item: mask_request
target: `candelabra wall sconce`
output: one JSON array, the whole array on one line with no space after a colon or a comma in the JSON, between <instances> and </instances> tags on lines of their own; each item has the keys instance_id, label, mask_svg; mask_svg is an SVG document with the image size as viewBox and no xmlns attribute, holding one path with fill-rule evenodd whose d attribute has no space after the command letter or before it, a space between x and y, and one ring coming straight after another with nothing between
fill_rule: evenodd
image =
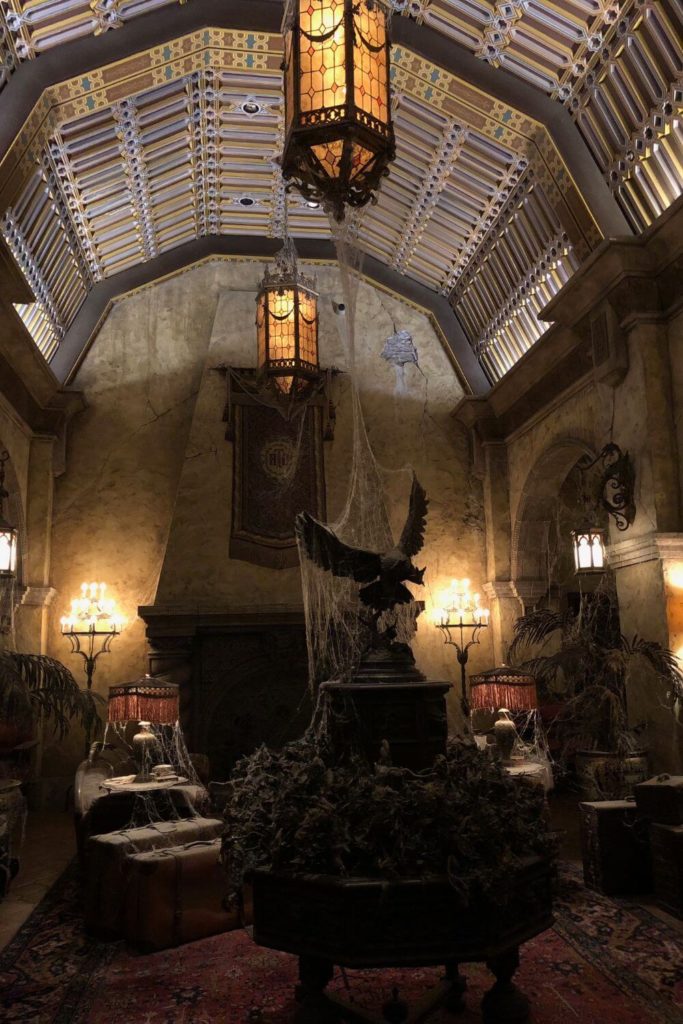
<instances>
[{"instance_id":1,"label":"candelabra wall sconce","mask_svg":"<svg viewBox=\"0 0 683 1024\"><path fill-rule=\"evenodd\" d=\"M466 724L469 720L470 705L467 687L466 668L471 647L480 643L480 631L488 627L490 612L488 608L481 606L479 593L472 593L469 579L453 580L445 598L444 607L437 611L435 624L443 635L445 644L455 648L458 662L461 670L461 708Z\"/></svg>"},{"instance_id":2,"label":"candelabra wall sconce","mask_svg":"<svg viewBox=\"0 0 683 1024\"><path fill-rule=\"evenodd\" d=\"M106 583L82 583L81 588L81 597L72 599L70 612L61 619L61 634L69 639L71 646L71 652L83 658L86 675L87 689L91 689L97 661L102 654L109 653L113 639L120 634L127 622L118 609L114 599L105 596Z\"/></svg>"}]
</instances>

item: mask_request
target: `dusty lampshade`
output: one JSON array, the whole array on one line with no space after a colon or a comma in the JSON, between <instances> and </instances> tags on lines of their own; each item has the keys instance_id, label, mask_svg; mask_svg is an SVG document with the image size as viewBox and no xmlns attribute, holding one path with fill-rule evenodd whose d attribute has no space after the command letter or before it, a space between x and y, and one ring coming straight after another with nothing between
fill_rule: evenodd
<instances>
[{"instance_id":1,"label":"dusty lampshade","mask_svg":"<svg viewBox=\"0 0 683 1024\"><path fill-rule=\"evenodd\" d=\"M472 709L484 709L494 711L505 709L510 712L529 711L538 707L535 677L522 670L507 666L501 666L472 677L470 681L470 704Z\"/></svg>"},{"instance_id":2,"label":"dusty lampshade","mask_svg":"<svg viewBox=\"0 0 683 1024\"><path fill-rule=\"evenodd\" d=\"M371 200L396 153L390 103L390 70L389 7L385 0L287 0L282 29L284 37L285 124L286 134L282 165L283 175L310 201L324 201L339 220L343 219L345 206L361 207Z\"/></svg>"},{"instance_id":3,"label":"dusty lampshade","mask_svg":"<svg viewBox=\"0 0 683 1024\"><path fill-rule=\"evenodd\" d=\"M571 534L573 547L575 570L578 575L604 572L606 563L605 550L605 530L588 526L580 529L573 530Z\"/></svg>"},{"instance_id":4,"label":"dusty lampshade","mask_svg":"<svg viewBox=\"0 0 683 1024\"><path fill-rule=\"evenodd\" d=\"M135 681L110 687L108 706L108 722L113 723L124 723L134 721L160 725L174 724L179 718L179 692L176 684L166 682L146 675Z\"/></svg>"},{"instance_id":5,"label":"dusty lampshade","mask_svg":"<svg viewBox=\"0 0 683 1024\"><path fill-rule=\"evenodd\" d=\"M317 294L314 280L299 272L294 244L288 239L276 257L274 270L266 270L257 297L257 317L258 369L274 382L284 395L299 391L319 376L318 347L318 323Z\"/></svg>"}]
</instances>

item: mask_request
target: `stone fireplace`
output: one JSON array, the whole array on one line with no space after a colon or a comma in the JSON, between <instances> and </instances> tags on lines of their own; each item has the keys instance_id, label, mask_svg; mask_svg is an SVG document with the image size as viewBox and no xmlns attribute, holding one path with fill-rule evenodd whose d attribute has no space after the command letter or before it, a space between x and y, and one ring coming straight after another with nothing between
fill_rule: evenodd
<instances>
[{"instance_id":1,"label":"stone fireplace","mask_svg":"<svg viewBox=\"0 0 683 1024\"><path fill-rule=\"evenodd\" d=\"M307 680L307 659L303 614L275 609L255 612L192 612L155 606L140 608L140 614L146 624L149 647L149 670L151 674L162 674L179 683L181 721L188 749L209 756L213 780L226 779L237 760L262 744L277 747L302 735L310 719L311 705Z\"/></svg>"}]
</instances>

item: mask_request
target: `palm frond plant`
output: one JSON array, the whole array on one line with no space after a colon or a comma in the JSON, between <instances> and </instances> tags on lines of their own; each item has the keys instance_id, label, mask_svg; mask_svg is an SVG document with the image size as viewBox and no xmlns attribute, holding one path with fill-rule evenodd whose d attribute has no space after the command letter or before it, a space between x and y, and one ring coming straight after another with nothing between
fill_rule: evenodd
<instances>
[{"instance_id":1,"label":"palm frond plant","mask_svg":"<svg viewBox=\"0 0 683 1024\"><path fill-rule=\"evenodd\" d=\"M98 708L103 704L103 698L92 691L80 689L70 670L57 660L44 655L26 654L3 650L0 653L0 722L13 728L20 736L30 735L37 718L42 717L43 721L50 724L57 738L63 739L73 722L80 724L85 731L88 739L94 733L99 722Z\"/></svg>"},{"instance_id":2,"label":"palm frond plant","mask_svg":"<svg viewBox=\"0 0 683 1024\"><path fill-rule=\"evenodd\" d=\"M541 694L560 694L565 701L564 710L556 722L562 738L561 761L564 767L577 751L600 751L615 755L622 761L640 748L639 733L643 727L629 728L626 689L627 677L641 662L648 666L654 685L659 684L670 704L683 696L683 672L676 656L660 643L637 636L629 638L620 632L615 594L609 588L582 599L578 613L553 611L549 609L534 610L518 619L509 653L511 662L515 663L530 649L537 648L533 656L521 661L522 668L536 676Z\"/></svg>"}]
</instances>

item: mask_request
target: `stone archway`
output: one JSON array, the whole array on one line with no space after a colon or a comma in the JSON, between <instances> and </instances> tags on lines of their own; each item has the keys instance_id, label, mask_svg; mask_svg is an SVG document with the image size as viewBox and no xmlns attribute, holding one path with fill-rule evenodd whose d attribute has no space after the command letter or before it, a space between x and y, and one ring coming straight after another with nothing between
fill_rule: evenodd
<instances>
[{"instance_id":1,"label":"stone archway","mask_svg":"<svg viewBox=\"0 0 683 1024\"><path fill-rule=\"evenodd\" d=\"M555 519L559 492L572 469L582 457L595 458L595 452L586 441L575 437L567 437L556 440L540 455L527 476L519 501L512 531L511 558L512 578L519 598L526 610L533 608L537 601L547 592L549 581L547 557L551 527Z\"/></svg>"}]
</instances>

